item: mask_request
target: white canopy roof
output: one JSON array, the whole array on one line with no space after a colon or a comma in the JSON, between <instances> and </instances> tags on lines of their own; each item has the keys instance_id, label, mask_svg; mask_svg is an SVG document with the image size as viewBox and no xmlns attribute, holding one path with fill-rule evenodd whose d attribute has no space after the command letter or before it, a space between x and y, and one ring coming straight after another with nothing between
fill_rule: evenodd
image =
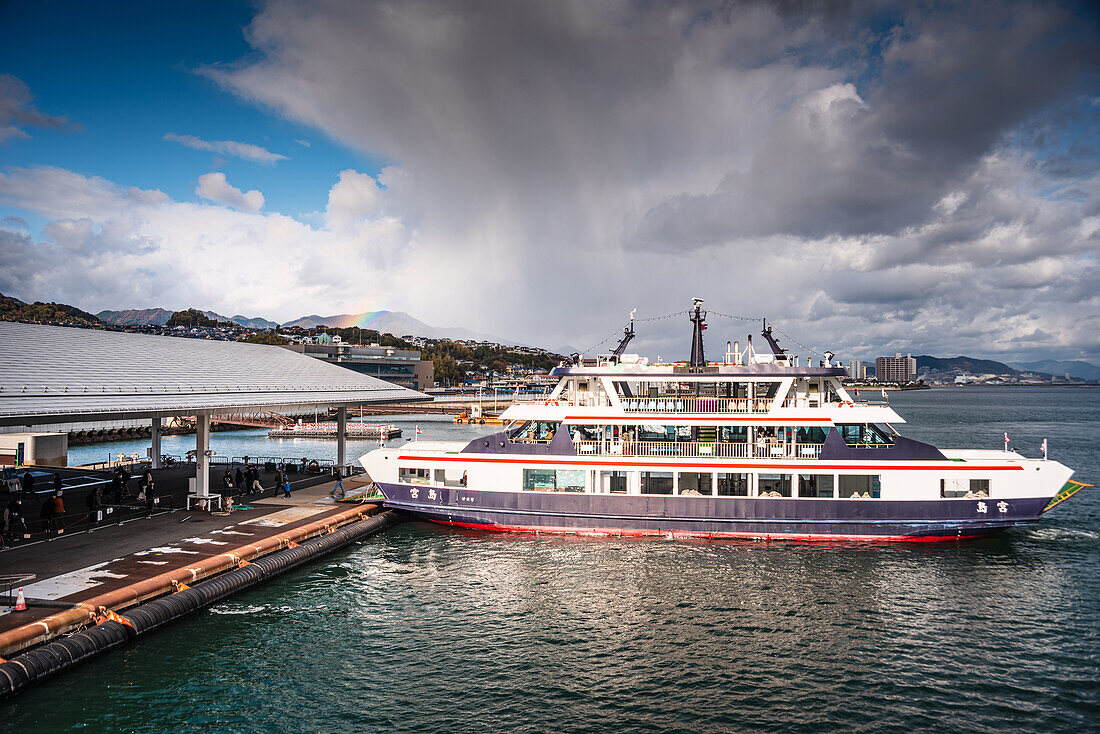
<instances>
[{"instance_id":1,"label":"white canopy roof","mask_svg":"<svg viewBox=\"0 0 1100 734\"><path fill-rule=\"evenodd\" d=\"M207 412L324 407L427 400L429 396L274 346L17 323L0 321L0 425L31 425L128 417L166 417Z\"/></svg>"}]
</instances>

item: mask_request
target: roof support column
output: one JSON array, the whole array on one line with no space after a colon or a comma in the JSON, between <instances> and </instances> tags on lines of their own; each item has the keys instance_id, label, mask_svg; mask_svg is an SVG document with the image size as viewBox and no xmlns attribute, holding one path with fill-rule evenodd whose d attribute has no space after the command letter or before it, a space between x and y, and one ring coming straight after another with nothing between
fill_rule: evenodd
<instances>
[{"instance_id":1,"label":"roof support column","mask_svg":"<svg viewBox=\"0 0 1100 734\"><path fill-rule=\"evenodd\" d=\"M161 417L153 417L151 421L150 435L151 439L151 469L157 469L161 468Z\"/></svg>"},{"instance_id":2,"label":"roof support column","mask_svg":"<svg viewBox=\"0 0 1100 734\"><path fill-rule=\"evenodd\" d=\"M210 413L201 413L196 415L196 478L195 489L197 497L204 498L211 496L210 489L210 477L209 466L210 460L208 455L210 440Z\"/></svg>"},{"instance_id":3,"label":"roof support column","mask_svg":"<svg viewBox=\"0 0 1100 734\"><path fill-rule=\"evenodd\" d=\"M337 411L337 464L339 475L344 477L346 461L346 445L347 423L347 406L340 406Z\"/></svg>"}]
</instances>

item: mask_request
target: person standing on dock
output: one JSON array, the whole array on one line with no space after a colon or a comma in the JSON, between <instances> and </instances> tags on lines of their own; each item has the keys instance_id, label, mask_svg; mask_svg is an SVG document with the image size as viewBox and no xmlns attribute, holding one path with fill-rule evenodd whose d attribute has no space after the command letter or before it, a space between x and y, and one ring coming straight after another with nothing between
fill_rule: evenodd
<instances>
[{"instance_id":1,"label":"person standing on dock","mask_svg":"<svg viewBox=\"0 0 1100 734\"><path fill-rule=\"evenodd\" d=\"M101 495L100 497L101 488L97 486L87 495L85 501L89 511L88 518L89 524L89 528L95 528L99 520L99 516L101 505Z\"/></svg>"},{"instance_id":2,"label":"person standing on dock","mask_svg":"<svg viewBox=\"0 0 1100 734\"><path fill-rule=\"evenodd\" d=\"M27 499L29 496L33 497L35 489L35 481L28 468L25 472L21 479L21 495L23 499Z\"/></svg>"},{"instance_id":3,"label":"person standing on dock","mask_svg":"<svg viewBox=\"0 0 1100 734\"><path fill-rule=\"evenodd\" d=\"M284 498L290 498L291 496L289 474L284 470L279 472L279 477L281 481Z\"/></svg>"},{"instance_id":4,"label":"person standing on dock","mask_svg":"<svg viewBox=\"0 0 1100 734\"><path fill-rule=\"evenodd\" d=\"M248 493L249 488L245 474L239 466L237 466L235 474L235 479L236 485L240 494Z\"/></svg>"},{"instance_id":5,"label":"person standing on dock","mask_svg":"<svg viewBox=\"0 0 1100 734\"><path fill-rule=\"evenodd\" d=\"M25 518L23 514L23 504L22 499L17 497L9 502L4 511L2 521L3 534L11 540L15 539L19 533L27 533L27 526Z\"/></svg>"},{"instance_id":6,"label":"person standing on dock","mask_svg":"<svg viewBox=\"0 0 1100 734\"><path fill-rule=\"evenodd\" d=\"M144 489L146 505L147 517L152 517L154 507L156 504L156 493L155 482L151 470L147 469L143 475L142 480L145 485Z\"/></svg>"},{"instance_id":7,"label":"person standing on dock","mask_svg":"<svg viewBox=\"0 0 1100 734\"><path fill-rule=\"evenodd\" d=\"M60 494L63 490L63 485L62 480L58 472L53 472L53 486L55 493Z\"/></svg>"},{"instance_id":8,"label":"person standing on dock","mask_svg":"<svg viewBox=\"0 0 1100 734\"><path fill-rule=\"evenodd\" d=\"M342 476L338 473L336 480L330 493L331 497L336 500L343 500L346 496L346 492L342 482Z\"/></svg>"},{"instance_id":9,"label":"person standing on dock","mask_svg":"<svg viewBox=\"0 0 1100 734\"><path fill-rule=\"evenodd\" d=\"M40 512L40 517L44 522L44 529L47 535L59 535L62 529L61 523L64 512L64 506L62 496L58 494L50 497L44 503Z\"/></svg>"},{"instance_id":10,"label":"person standing on dock","mask_svg":"<svg viewBox=\"0 0 1100 734\"><path fill-rule=\"evenodd\" d=\"M233 493L234 485L233 478L229 469L225 469L222 480L224 489L229 490L228 494L232 495Z\"/></svg>"},{"instance_id":11,"label":"person standing on dock","mask_svg":"<svg viewBox=\"0 0 1100 734\"><path fill-rule=\"evenodd\" d=\"M250 480L249 485L252 493L260 494L262 495L264 490L260 479L260 475L258 467L252 465L249 469Z\"/></svg>"}]
</instances>

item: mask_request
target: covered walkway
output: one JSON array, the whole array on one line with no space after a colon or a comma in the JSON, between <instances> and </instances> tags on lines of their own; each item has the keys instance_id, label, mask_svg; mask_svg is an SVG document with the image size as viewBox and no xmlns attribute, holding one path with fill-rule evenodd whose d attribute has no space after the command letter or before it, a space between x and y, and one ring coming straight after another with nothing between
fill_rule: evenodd
<instances>
[{"instance_id":1,"label":"covered walkway","mask_svg":"<svg viewBox=\"0 0 1100 734\"><path fill-rule=\"evenodd\" d=\"M211 507L210 457L210 419L218 414L262 410L288 411L337 409L338 466L346 466L347 407L431 399L426 395L273 346L4 322L0 326L0 426L23 426L28 430L76 421L133 418L149 419L151 427L150 456L154 468L159 467L161 421L176 416L194 416L196 424L196 458L193 496Z\"/></svg>"}]
</instances>

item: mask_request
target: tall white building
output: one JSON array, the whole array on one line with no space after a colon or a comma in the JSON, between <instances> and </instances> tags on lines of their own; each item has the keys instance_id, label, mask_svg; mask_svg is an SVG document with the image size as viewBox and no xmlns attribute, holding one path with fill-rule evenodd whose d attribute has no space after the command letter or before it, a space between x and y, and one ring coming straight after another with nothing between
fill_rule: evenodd
<instances>
[{"instance_id":1,"label":"tall white building","mask_svg":"<svg viewBox=\"0 0 1100 734\"><path fill-rule=\"evenodd\" d=\"M851 360L848 367L849 377L852 379L857 381L866 379L866 367L861 360Z\"/></svg>"}]
</instances>

